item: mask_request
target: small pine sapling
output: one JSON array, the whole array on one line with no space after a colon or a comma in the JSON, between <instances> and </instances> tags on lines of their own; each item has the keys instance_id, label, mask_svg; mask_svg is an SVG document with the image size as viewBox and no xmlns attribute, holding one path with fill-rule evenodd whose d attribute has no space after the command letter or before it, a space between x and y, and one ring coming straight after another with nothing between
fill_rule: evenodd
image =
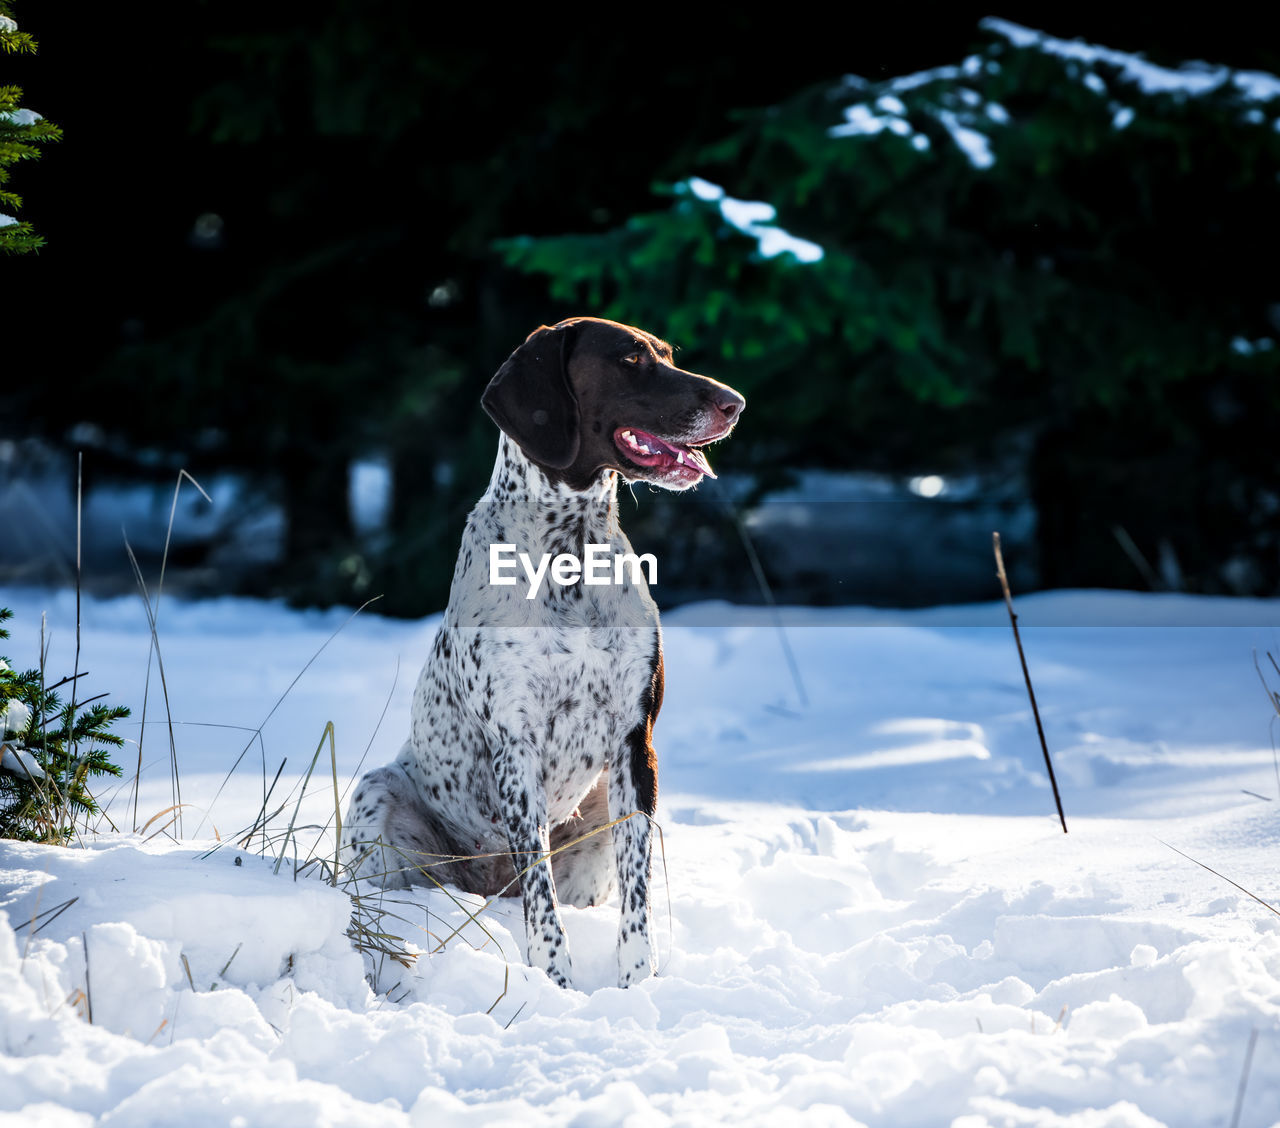
<instances>
[{"instance_id":1,"label":"small pine sapling","mask_svg":"<svg viewBox=\"0 0 1280 1128\"><path fill-rule=\"evenodd\" d=\"M6 166L21 160L37 159L40 154L36 146L61 139L61 129L38 114L19 105L23 93L19 87L0 83L0 252L19 253L37 250L45 241L34 232L30 224L19 220L12 213L22 206L21 197L2 188L9 175ZM0 0L0 51L5 54L34 53L38 46L29 33L19 31L8 0Z\"/></svg>"},{"instance_id":2,"label":"small pine sapling","mask_svg":"<svg viewBox=\"0 0 1280 1128\"><path fill-rule=\"evenodd\" d=\"M111 759L112 749L123 746L123 738L109 731L114 722L130 715L125 706L109 706L93 699L82 703L61 700L56 690L77 679L69 677L48 687L40 668L17 673L0 657L0 837L49 843L66 843L74 831L76 821L98 813L99 808L89 789L89 780L102 775L120 776L122 770ZM0 640L10 637L3 624L13 616L9 609L0 608Z\"/></svg>"}]
</instances>

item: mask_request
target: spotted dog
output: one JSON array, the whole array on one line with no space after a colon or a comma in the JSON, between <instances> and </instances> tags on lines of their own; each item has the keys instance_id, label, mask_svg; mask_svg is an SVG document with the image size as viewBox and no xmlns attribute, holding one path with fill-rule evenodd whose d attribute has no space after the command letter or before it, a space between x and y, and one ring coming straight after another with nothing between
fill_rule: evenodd
<instances>
[{"instance_id":1,"label":"spotted dog","mask_svg":"<svg viewBox=\"0 0 1280 1128\"><path fill-rule=\"evenodd\" d=\"M414 693L409 739L394 762L365 775L352 798L343 829L343 857L353 872L388 887L440 882L488 897L521 887L530 963L567 987L572 966L556 900L580 907L602 903L617 884L622 900L617 950L620 986L635 983L655 970L649 920L650 820L656 806L657 776L652 733L663 695L663 661L658 612L642 574L623 569L621 584L541 583L491 584L491 545L513 546L533 558L582 555L587 544L607 545L611 554L632 553L617 519L618 477L685 491L713 472L701 447L728 436L746 402L725 384L675 367L670 346L646 332L610 321L584 317L537 329L503 364L484 392L482 405L502 431L491 482L465 525L446 614Z\"/></svg>"}]
</instances>

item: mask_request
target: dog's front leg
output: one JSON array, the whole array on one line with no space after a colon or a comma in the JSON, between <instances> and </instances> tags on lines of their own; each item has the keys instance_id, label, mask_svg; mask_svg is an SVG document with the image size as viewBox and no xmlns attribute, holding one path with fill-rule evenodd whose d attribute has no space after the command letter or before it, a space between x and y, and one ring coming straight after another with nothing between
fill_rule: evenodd
<instances>
[{"instance_id":1,"label":"dog's front leg","mask_svg":"<svg viewBox=\"0 0 1280 1128\"><path fill-rule=\"evenodd\" d=\"M545 792L539 768L540 760L534 747L527 742L510 742L494 755L494 769L501 812L522 892L529 965L543 969L559 986L571 986L571 963L568 945L557 906L551 864L549 859L550 841Z\"/></svg>"},{"instance_id":2,"label":"dog's front leg","mask_svg":"<svg viewBox=\"0 0 1280 1128\"><path fill-rule=\"evenodd\" d=\"M651 865L651 818L656 806L656 763L647 725L640 725L630 734L609 774L609 803L611 820L620 820L612 827L621 909L618 943L619 986L626 987L651 975L656 968L650 935L650 911L649 888Z\"/></svg>"}]
</instances>

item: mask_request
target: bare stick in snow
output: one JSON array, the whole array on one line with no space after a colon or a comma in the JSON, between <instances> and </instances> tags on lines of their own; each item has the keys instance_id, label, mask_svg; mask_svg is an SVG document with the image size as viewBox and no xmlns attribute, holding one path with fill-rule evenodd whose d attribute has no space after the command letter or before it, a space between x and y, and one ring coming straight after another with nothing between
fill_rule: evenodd
<instances>
[{"instance_id":1,"label":"bare stick in snow","mask_svg":"<svg viewBox=\"0 0 1280 1128\"><path fill-rule=\"evenodd\" d=\"M1044 732L1017 625L1017 616L1014 610L1001 550L1000 536L998 532L993 532L993 546L998 576L1009 615L1020 661L1053 794L1064 834L1068 832L1061 799Z\"/></svg>"}]
</instances>

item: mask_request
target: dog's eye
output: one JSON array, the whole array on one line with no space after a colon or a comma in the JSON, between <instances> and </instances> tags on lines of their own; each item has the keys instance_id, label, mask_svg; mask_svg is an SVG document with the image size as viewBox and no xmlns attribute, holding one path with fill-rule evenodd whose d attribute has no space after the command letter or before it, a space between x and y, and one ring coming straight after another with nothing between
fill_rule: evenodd
<instances>
[{"instance_id":1,"label":"dog's eye","mask_svg":"<svg viewBox=\"0 0 1280 1128\"><path fill-rule=\"evenodd\" d=\"M635 365L640 363L644 355L641 351L636 351L626 355L623 359L625 363Z\"/></svg>"}]
</instances>

